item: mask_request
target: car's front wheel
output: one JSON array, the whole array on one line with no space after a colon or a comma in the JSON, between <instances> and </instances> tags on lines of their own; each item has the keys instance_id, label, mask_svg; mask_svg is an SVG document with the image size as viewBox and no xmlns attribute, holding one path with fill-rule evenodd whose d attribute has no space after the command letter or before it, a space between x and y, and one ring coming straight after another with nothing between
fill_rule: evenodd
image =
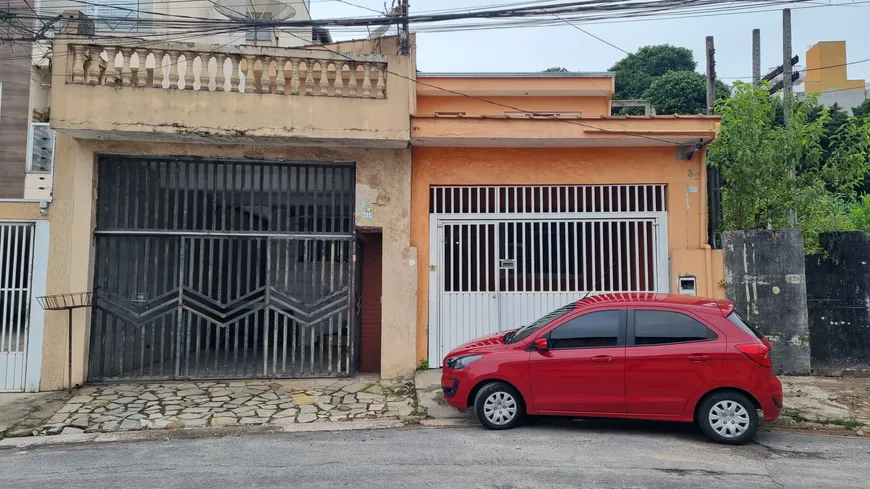
<instances>
[{"instance_id":1,"label":"car's front wheel","mask_svg":"<svg viewBox=\"0 0 870 489\"><path fill-rule=\"evenodd\" d=\"M509 429L518 425L525 415L525 407L520 394L515 388L503 382L493 382L482 387L477 393L474 400L474 411L479 422L488 429L497 430Z\"/></svg>"},{"instance_id":2,"label":"car's front wheel","mask_svg":"<svg viewBox=\"0 0 870 489\"><path fill-rule=\"evenodd\" d=\"M735 391L725 391L715 393L707 397L698 408L698 422L705 435L712 440L718 443L736 445L743 444L753 439L758 427L758 414L754 404L746 395Z\"/></svg>"}]
</instances>

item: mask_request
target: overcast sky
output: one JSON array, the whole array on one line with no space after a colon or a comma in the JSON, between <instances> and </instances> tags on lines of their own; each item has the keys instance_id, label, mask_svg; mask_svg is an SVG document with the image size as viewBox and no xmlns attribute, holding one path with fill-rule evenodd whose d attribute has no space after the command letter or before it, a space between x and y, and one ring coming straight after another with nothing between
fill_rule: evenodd
<instances>
[{"instance_id":1,"label":"overcast sky","mask_svg":"<svg viewBox=\"0 0 870 489\"><path fill-rule=\"evenodd\" d=\"M509 72L540 71L553 66L561 66L573 71L605 71L626 54L568 25L548 27L419 34L417 39L419 71L484 72L505 71ZM646 45L666 43L690 48L694 53L699 71L704 72L705 36L712 35L715 39L718 75L729 84L736 77L751 78L751 33L753 28L761 28L762 72L782 63L782 15L779 10L698 18L650 20L601 24L584 23L579 26L629 52ZM792 7L793 52L801 57L799 65L804 66L806 49L818 41L844 40L847 44L847 61L852 62L870 58L870 0L813 0ZM313 0L311 5L312 18L326 18L375 15L370 11L331 0ZM474 0L411 0L411 13L434 10L513 3L518 1ZM848 78L870 80L870 61L848 66ZM346 0L382 12L384 0Z\"/></svg>"}]
</instances>

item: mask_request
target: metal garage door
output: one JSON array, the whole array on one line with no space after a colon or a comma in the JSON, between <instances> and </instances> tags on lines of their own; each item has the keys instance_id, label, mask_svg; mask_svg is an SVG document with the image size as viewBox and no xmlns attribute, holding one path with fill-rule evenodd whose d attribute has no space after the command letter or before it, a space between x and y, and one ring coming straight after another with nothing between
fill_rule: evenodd
<instances>
[{"instance_id":1,"label":"metal garage door","mask_svg":"<svg viewBox=\"0 0 870 489\"><path fill-rule=\"evenodd\" d=\"M430 361L434 366L453 347L476 337L521 326L589 293L618 292L668 291L665 185L613 185L606 186L488 187L435 187L431 188L430 255L430 301L429 305Z\"/></svg>"},{"instance_id":2,"label":"metal garage door","mask_svg":"<svg viewBox=\"0 0 870 489\"><path fill-rule=\"evenodd\" d=\"M354 206L355 170L353 164L336 164L137 158L111 156L100 159L95 268L95 299L91 329L89 380L128 379L294 377L351 375L356 359L356 321L353 304L355 255L354 234Z\"/></svg>"}]
</instances>

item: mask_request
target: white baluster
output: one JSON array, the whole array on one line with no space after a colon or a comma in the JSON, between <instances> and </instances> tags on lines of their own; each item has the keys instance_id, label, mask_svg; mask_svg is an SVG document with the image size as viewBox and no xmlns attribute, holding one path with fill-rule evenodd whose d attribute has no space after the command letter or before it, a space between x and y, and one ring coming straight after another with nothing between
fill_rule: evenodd
<instances>
[{"instance_id":1,"label":"white baluster","mask_svg":"<svg viewBox=\"0 0 870 489\"><path fill-rule=\"evenodd\" d=\"M357 63L353 62L348 63L349 69L349 77L348 92L348 96L353 98L357 97Z\"/></svg>"},{"instance_id":2,"label":"white baluster","mask_svg":"<svg viewBox=\"0 0 870 489\"><path fill-rule=\"evenodd\" d=\"M377 72L378 76L375 95L377 99L385 99L385 67L381 65L376 65Z\"/></svg>"},{"instance_id":3,"label":"white baluster","mask_svg":"<svg viewBox=\"0 0 870 489\"><path fill-rule=\"evenodd\" d=\"M118 68L115 64L115 60L117 49L115 46L108 46L105 48L107 55L107 66L104 79L104 84L108 86L114 86L117 84L118 74Z\"/></svg>"},{"instance_id":4,"label":"white baluster","mask_svg":"<svg viewBox=\"0 0 870 489\"><path fill-rule=\"evenodd\" d=\"M83 84L85 81L84 77L85 75L84 67L85 59L85 46L76 44L72 46L73 50L72 84Z\"/></svg>"},{"instance_id":5,"label":"white baluster","mask_svg":"<svg viewBox=\"0 0 870 489\"><path fill-rule=\"evenodd\" d=\"M200 60L201 64L199 76L199 85L200 83L199 91L210 91L210 81L209 64L211 57L210 53L204 52L200 52L198 56Z\"/></svg>"},{"instance_id":6,"label":"white baluster","mask_svg":"<svg viewBox=\"0 0 870 489\"><path fill-rule=\"evenodd\" d=\"M335 78L334 85L333 96L340 97L344 97L344 78L343 69L346 64L342 61L334 61L335 71Z\"/></svg>"},{"instance_id":7,"label":"white baluster","mask_svg":"<svg viewBox=\"0 0 870 489\"><path fill-rule=\"evenodd\" d=\"M262 56L261 61L262 68L260 78L260 93L271 93L272 87L273 82L271 72L271 64L272 58L269 56Z\"/></svg>"},{"instance_id":8,"label":"white baluster","mask_svg":"<svg viewBox=\"0 0 870 489\"><path fill-rule=\"evenodd\" d=\"M285 94L286 79L285 74L285 68L286 58L282 57L275 57L276 67L276 90L278 94Z\"/></svg>"},{"instance_id":9,"label":"white baluster","mask_svg":"<svg viewBox=\"0 0 870 489\"><path fill-rule=\"evenodd\" d=\"M314 65L315 63L313 59L308 59L305 61L306 65L305 95L309 95L309 96L314 94Z\"/></svg>"},{"instance_id":10,"label":"white baluster","mask_svg":"<svg viewBox=\"0 0 870 489\"><path fill-rule=\"evenodd\" d=\"M254 93L257 91L256 86L256 81L255 77L254 66L256 61L256 57L252 55L246 55L245 58L246 62L245 85L245 93Z\"/></svg>"},{"instance_id":11,"label":"white baluster","mask_svg":"<svg viewBox=\"0 0 870 489\"><path fill-rule=\"evenodd\" d=\"M240 92L240 77L239 72L240 66L240 56L236 55L230 55L231 65L231 76L230 80L232 92Z\"/></svg>"},{"instance_id":12,"label":"white baluster","mask_svg":"<svg viewBox=\"0 0 870 489\"><path fill-rule=\"evenodd\" d=\"M169 81L169 89L175 89L179 88L179 72L178 67L180 52L176 51L169 51L170 64Z\"/></svg>"},{"instance_id":13,"label":"white baluster","mask_svg":"<svg viewBox=\"0 0 870 489\"><path fill-rule=\"evenodd\" d=\"M90 46L88 50L89 61L87 83L89 85L98 85L100 81L100 56L102 48L95 46Z\"/></svg>"},{"instance_id":14,"label":"white baluster","mask_svg":"<svg viewBox=\"0 0 870 489\"><path fill-rule=\"evenodd\" d=\"M225 91L225 65L226 55L222 53L218 53L216 56L216 61L217 63L216 68L215 83L216 85L215 90L221 92Z\"/></svg>"},{"instance_id":15,"label":"white baluster","mask_svg":"<svg viewBox=\"0 0 870 489\"><path fill-rule=\"evenodd\" d=\"M154 63L153 80L152 87L161 89L163 88L164 74L164 67L163 63L164 55L164 51L156 49L151 51L154 56Z\"/></svg>"},{"instance_id":16,"label":"white baluster","mask_svg":"<svg viewBox=\"0 0 870 489\"><path fill-rule=\"evenodd\" d=\"M329 62L325 60L321 60L319 63L320 68L320 77L318 90L318 94L325 96L329 94L329 87L328 70Z\"/></svg>"},{"instance_id":17,"label":"white baluster","mask_svg":"<svg viewBox=\"0 0 870 489\"><path fill-rule=\"evenodd\" d=\"M121 83L122 87L130 87L132 84L131 80L132 76L130 62L133 50L130 48L122 47L120 49L123 59L123 64L121 74Z\"/></svg>"},{"instance_id":18,"label":"white baluster","mask_svg":"<svg viewBox=\"0 0 870 489\"><path fill-rule=\"evenodd\" d=\"M146 63L148 54L148 50L143 48L137 48L135 51L137 55L138 59L138 68L136 74L136 85L138 88L142 88L146 87L147 81L147 70Z\"/></svg>"},{"instance_id":19,"label":"white baluster","mask_svg":"<svg viewBox=\"0 0 870 489\"><path fill-rule=\"evenodd\" d=\"M300 78L299 69L301 60L294 58L291 61L291 67L292 71L291 76L291 95L298 95L300 86Z\"/></svg>"},{"instance_id":20,"label":"white baluster","mask_svg":"<svg viewBox=\"0 0 870 489\"><path fill-rule=\"evenodd\" d=\"M363 90L362 94L364 98L371 98L371 82L370 78L371 70L371 65L368 63L363 63L363 84L362 86Z\"/></svg>"},{"instance_id":21,"label":"white baluster","mask_svg":"<svg viewBox=\"0 0 870 489\"><path fill-rule=\"evenodd\" d=\"M190 52L184 52L183 54L185 58L184 88L184 90L193 90L193 86L195 79L193 71L194 53Z\"/></svg>"}]
</instances>

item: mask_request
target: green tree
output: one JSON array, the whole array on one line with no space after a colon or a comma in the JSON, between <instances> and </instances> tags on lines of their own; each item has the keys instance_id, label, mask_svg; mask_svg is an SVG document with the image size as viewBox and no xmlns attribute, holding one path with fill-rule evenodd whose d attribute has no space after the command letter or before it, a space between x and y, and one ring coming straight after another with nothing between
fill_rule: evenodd
<instances>
[{"instance_id":1,"label":"green tree","mask_svg":"<svg viewBox=\"0 0 870 489\"><path fill-rule=\"evenodd\" d=\"M673 46L665 44L641 47L636 53L629 54L611 67L610 71L614 72L616 76L616 83L615 99L639 99L650 87L657 78L673 71L695 71L697 65L690 50L686 48Z\"/></svg>"},{"instance_id":2,"label":"green tree","mask_svg":"<svg viewBox=\"0 0 870 489\"><path fill-rule=\"evenodd\" d=\"M552 67L542 71L545 73L565 73L569 72L569 70L563 67Z\"/></svg>"},{"instance_id":3,"label":"green tree","mask_svg":"<svg viewBox=\"0 0 870 489\"><path fill-rule=\"evenodd\" d=\"M863 230L870 233L870 195L863 195L860 202L851 209L851 216L854 222L856 229Z\"/></svg>"},{"instance_id":4,"label":"green tree","mask_svg":"<svg viewBox=\"0 0 870 489\"><path fill-rule=\"evenodd\" d=\"M658 114L701 114L706 113L706 77L694 71L672 71L655 79L650 87L643 93L642 98L650 102ZM730 96L730 91L724 83L717 81L716 90L716 99L726 98Z\"/></svg>"},{"instance_id":5,"label":"green tree","mask_svg":"<svg viewBox=\"0 0 870 489\"><path fill-rule=\"evenodd\" d=\"M814 97L793 105L794 109L787 125L776 125L777 99L768 95L768 87L737 83L732 98L718 101L717 111L722 117L720 135L709 149L708 162L721 170L725 184L723 188L724 229L759 229L788 227L788 210L795 208L808 252L818 251L818 234L825 231L854 229L856 221L851 209L853 192L868 173L870 134L867 128L856 119L844 123L834 139L836 148L827 156L821 142L827 134L826 129L831 120L828 109L819 107ZM800 171L794 180L788 178L789 165L800 163Z\"/></svg>"},{"instance_id":6,"label":"green tree","mask_svg":"<svg viewBox=\"0 0 870 489\"><path fill-rule=\"evenodd\" d=\"M853 109L853 115L860 118L870 115L870 98L864 100L861 104L854 108Z\"/></svg>"}]
</instances>

